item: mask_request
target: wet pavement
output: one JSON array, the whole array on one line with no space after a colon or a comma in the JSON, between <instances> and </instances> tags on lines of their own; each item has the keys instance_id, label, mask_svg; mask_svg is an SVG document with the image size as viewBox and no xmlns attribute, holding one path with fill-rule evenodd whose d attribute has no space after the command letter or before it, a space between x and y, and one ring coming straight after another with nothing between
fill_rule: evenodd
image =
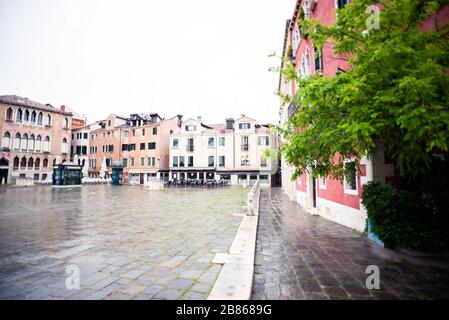
<instances>
[{"instance_id":1,"label":"wet pavement","mask_svg":"<svg viewBox=\"0 0 449 320\"><path fill-rule=\"evenodd\" d=\"M258 230L255 269L252 298L256 300L271 299L346 299L449 299L449 270L447 262L426 258L414 258L377 246L361 234L317 216L312 216L290 201L281 189L262 189L261 210ZM379 266L380 275L380 290L368 290L365 286L367 278L366 270L369 265Z\"/></svg>"},{"instance_id":2,"label":"wet pavement","mask_svg":"<svg viewBox=\"0 0 449 320\"><path fill-rule=\"evenodd\" d=\"M116 187L108 185L91 186L69 189L53 189L47 186L27 188L0 187L0 299L206 299L222 267L211 263L215 253L228 251L242 218L236 213L242 213L247 190L235 188L199 189L174 189L162 191L147 191L140 187ZM71 288L76 284L77 267L80 272L80 289L67 290L66 281Z\"/></svg>"}]
</instances>

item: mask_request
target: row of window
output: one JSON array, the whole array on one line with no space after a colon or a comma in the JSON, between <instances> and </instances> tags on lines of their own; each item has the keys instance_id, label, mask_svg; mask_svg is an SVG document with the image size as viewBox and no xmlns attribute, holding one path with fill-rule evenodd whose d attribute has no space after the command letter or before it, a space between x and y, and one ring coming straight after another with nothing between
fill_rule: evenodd
<instances>
[{"instance_id":1,"label":"row of window","mask_svg":"<svg viewBox=\"0 0 449 320\"><path fill-rule=\"evenodd\" d=\"M82 139L87 140L88 138L88 134L87 132L83 133L82 132L78 132L77 134L76 132L76 138L77 140L81 140ZM72 140L74 140L75 139L75 135L73 132L72 134Z\"/></svg>"},{"instance_id":2,"label":"row of window","mask_svg":"<svg viewBox=\"0 0 449 320\"><path fill-rule=\"evenodd\" d=\"M173 167L194 167L194 157L192 156L187 157L187 165L186 165L184 156L173 156ZM225 167L226 165L226 157L224 156L219 156L218 159L219 159L218 164L219 167ZM241 166L250 166L250 162L248 156L241 158ZM215 165L215 156L209 156L208 159L208 167L214 167ZM267 167L267 160L263 157L261 157L261 161L260 163L261 167Z\"/></svg>"},{"instance_id":3,"label":"row of window","mask_svg":"<svg viewBox=\"0 0 449 320\"><path fill-rule=\"evenodd\" d=\"M13 161L13 170L40 170L41 166L41 160L39 157L34 160L32 157L27 160L26 157L22 157L22 159L19 159L19 157L15 157ZM44 158L42 162L42 168L48 168L49 162L47 158ZM55 165L55 160L54 163Z\"/></svg>"},{"instance_id":4,"label":"row of window","mask_svg":"<svg viewBox=\"0 0 449 320\"><path fill-rule=\"evenodd\" d=\"M34 109L31 113L27 108L24 112L20 107L16 111L15 119L17 123L27 123L32 124L43 125L44 116L42 112L37 113ZM11 107L6 110L6 121L13 121L14 117L14 111ZM47 114L45 121L45 126L52 126L52 118L50 114ZM69 120L66 116L64 119L63 127L67 129L69 128Z\"/></svg>"},{"instance_id":5,"label":"row of window","mask_svg":"<svg viewBox=\"0 0 449 320\"><path fill-rule=\"evenodd\" d=\"M268 146L269 144L269 137L267 136L262 136L258 137L258 145L263 146ZM241 141L241 145L244 146L249 146L249 136L242 136ZM174 149L178 149L179 147L179 138L173 138L172 141L172 148ZM210 148L214 148L215 146L215 138L213 137L209 137L208 140L208 147ZM192 147L190 151L193 151L194 142L194 138L189 138L187 142L187 147ZM226 145L225 138L226 137L219 137L218 140L219 146L222 147Z\"/></svg>"},{"instance_id":6,"label":"row of window","mask_svg":"<svg viewBox=\"0 0 449 320\"><path fill-rule=\"evenodd\" d=\"M150 142L146 143L140 143L139 147L141 151L148 150L155 150L156 148L156 142ZM135 151L136 149L136 144L122 144L122 151Z\"/></svg>"},{"instance_id":7,"label":"row of window","mask_svg":"<svg viewBox=\"0 0 449 320\"><path fill-rule=\"evenodd\" d=\"M152 133L153 135L157 135L158 132L157 127L153 127L152 129ZM131 131L126 130L123 133L123 137L129 137L129 133ZM143 128L141 130L141 136L145 136L146 134L146 130L147 129ZM136 136L136 129L132 129L131 132L131 136L134 137Z\"/></svg>"},{"instance_id":8,"label":"row of window","mask_svg":"<svg viewBox=\"0 0 449 320\"><path fill-rule=\"evenodd\" d=\"M2 149L11 149L11 147L15 150L29 151L36 152L50 152L50 137L46 136L43 141L41 135L36 136L32 133L29 137L27 133L22 135L18 132L12 140L11 134L7 131L3 134L2 145ZM62 143L62 152L67 154L68 148L68 142L66 138L63 138ZM13 146L11 146L11 142L13 142Z\"/></svg>"}]
</instances>

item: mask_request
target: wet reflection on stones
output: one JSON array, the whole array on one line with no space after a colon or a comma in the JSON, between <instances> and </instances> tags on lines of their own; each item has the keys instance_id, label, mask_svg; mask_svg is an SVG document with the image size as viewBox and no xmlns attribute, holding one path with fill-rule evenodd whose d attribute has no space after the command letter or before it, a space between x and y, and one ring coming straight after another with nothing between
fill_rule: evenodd
<instances>
[{"instance_id":1,"label":"wet reflection on stones","mask_svg":"<svg viewBox=\"0 0 449 320\"><path fill-rule=\"evenodd\" d=\"M147 191L140 187L117 187L105 185L66 189L54 189L45 186L26 189L8 187L0 189L0 298L5 299L195 299L206 298L220 270L220 266L210 263L216 252L226 252L231 244L242 218L233 214L242 212L247 190L235 188L202 190L194 189L176 189L154 192ZM67 265L77 265L80 269L80 290L66 290L66 279L70 274L65 273Z\"/></svg>"}]
</instances>

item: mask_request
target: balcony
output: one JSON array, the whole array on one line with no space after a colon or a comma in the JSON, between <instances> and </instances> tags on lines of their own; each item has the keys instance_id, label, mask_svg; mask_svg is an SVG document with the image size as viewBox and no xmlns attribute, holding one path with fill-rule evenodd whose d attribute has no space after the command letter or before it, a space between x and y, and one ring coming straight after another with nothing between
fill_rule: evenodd
<instances>
[{"instance_id":1,"label":"balcony","mask_svg":"<svg viewBox=\"0 0 449 320\"><path fill-rule=\"evenodd\" d=\"M5 152L9 152L12 150L8 147L4 147L1 149Z\"/></svg>"},{"instance_id":2,"label":"balcony","mask_svg":"<svg viewBox=\"0 0 449 320\"><path fill-rule=\"evenodd\" d=\"M242 144L241 146L241 150L244 151L248 151L249 149L249 144Z\"/></svg>"},{"instance_id":3,"label":"balcony","mask_svg":"<svg viewBox=\"0 0 449 320\"><path fill-rule=\"evenodd\" d=\"M189 152L194 152L194 145L187 145L186 147L186 151Z\"/></svg>"}]
</instances>

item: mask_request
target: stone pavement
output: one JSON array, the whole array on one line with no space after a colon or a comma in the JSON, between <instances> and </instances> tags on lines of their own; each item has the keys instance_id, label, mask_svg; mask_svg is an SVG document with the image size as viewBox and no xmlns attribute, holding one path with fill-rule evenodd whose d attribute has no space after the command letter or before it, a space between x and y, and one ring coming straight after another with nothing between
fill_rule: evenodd
<instances>
[{"instance_id":1,"label":"stone pavement","mask_svg":"<svg viewBox=\"0 0 449 320\"><path fill-rule=\"evenodd\" d=\"M449 270L447 261L436 261L425 259L412 258L390 250L378 247L363 235L317 216L312 216L290 201L281 189L264 189L262 193L260 217L256 253L256 260L252 299L258 300L267 299L434 299L449 299ZM367 290L364 285L368 276L365 272L368 265L377 265L380 269L380 290Z\"/></svg>"},{"instance_id":2,"label":"stone pavement","mask_svg":"<svg viewBox=\"0 0 449 320\"><path fill-rule=\"evenodd\" d=\"M233 240L242 218L243 208L247 190L235 188L199 189L173 189L161 191L147 191L140 187L99 185L68 189L55 189L45 186L24 189L8 187L0 187L0 299L206 299L221 269L221 265L213 265L212 260L216 252L227 252ZM80 271L80 290L67 290L66 279L72 274L66 274L66 268L71 265L78 267Z\"/></svg>"}]
</instances>

